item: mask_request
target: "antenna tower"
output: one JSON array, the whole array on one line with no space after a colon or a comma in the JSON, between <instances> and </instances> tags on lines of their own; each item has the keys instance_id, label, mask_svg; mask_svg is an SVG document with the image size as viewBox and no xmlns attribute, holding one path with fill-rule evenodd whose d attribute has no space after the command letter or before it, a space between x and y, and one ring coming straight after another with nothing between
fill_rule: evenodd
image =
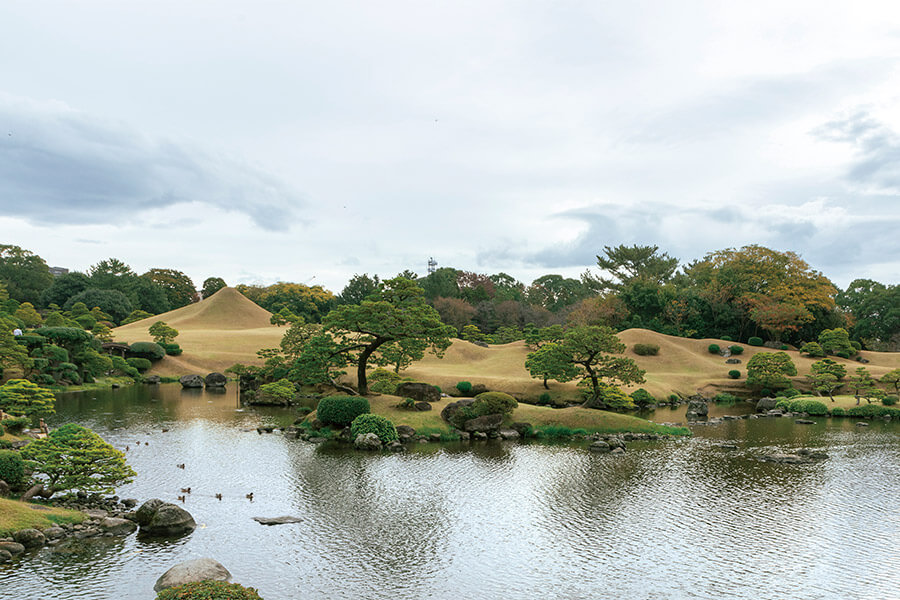
<instances>
[{"instance_id":1,"label":"antenna tower","mask_svg":"<svg viewBox=\"0 0 900 600\"><path fill-rule=\"evenodd\" d=\"M436 271L437 263L433 258L434 257L429 257L427 264L427 271L429 275L435 272Z\"/></svg>"}]
</instances>

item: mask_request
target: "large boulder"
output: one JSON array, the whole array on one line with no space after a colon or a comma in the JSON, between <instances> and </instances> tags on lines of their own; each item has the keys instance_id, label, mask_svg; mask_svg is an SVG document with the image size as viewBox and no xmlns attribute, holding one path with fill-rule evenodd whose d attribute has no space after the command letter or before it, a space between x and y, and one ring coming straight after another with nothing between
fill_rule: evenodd
<instances>
[{"instance_id":1,"label":"large boulder","mask_svg":"<svg viewBox=\"0 0 900 600\"><path fill-rule=\"evenodd\" d=\"M202 388L204 380L202 376L195 374L185 375L180 378L179 381L184 388Z\"/></svg>"},{"instance_id":2,"label":"large boulder","mask_svg":"<svg viewBox=\"0 0 900 600\"><path fill-rule=\"evenodd\" d=\"M124 535L128 535L137 529L137 525L132 521L126 519L111 517L105 517L100 523L100 527L105 533L109 533L115 536Z\"/></svg>"},{"instance_id":3,"label":"large boulder","mask_svg":"<svg viewBox=\"0 0 900 600\"><path fill-rule=\"evenodd\" d=\"M413 382L403 382L398 385L394 394L404 398L411 398L417 402L434 402L441 400L441 394L438 388L427 383Z\"/></svg>"},{"instance_id":4,"label":"large boulder","mask_svg":"<svg viewBox=\"0 0 900 600\"><path fill-rule=\"evenodd\" d=\"M756 407L756 412L766 413L771 410L775 409L777 402L776 398L766 397L767 398L762 398L757 402Z\"/></svg>"},{"instance_id":5,"label":"large boulder","mask_svg":"<svg viewBox=\"0 0 900 600\"><path fill-rule=\"evenodd\" d=\"M204 380L204 383L207 388L214 388L225 387L227 382L227 378L224 374L217 372L212 372L207 375Z\"/></svg>"},{"instance_id":6,"label":"large boulder","mask_svg":"<svg viewBox=\"0 0 900 600\"><path fill-rule=\"evenodd\" d=\"M456 401L449 404L444 407L441 412L441 418L446 422L450 423L451 421L458 411L464 407L471 405L474 401L474 399L461 399L463 400Z\"/></svg>"},{"instance_id":7,"label":"large boulder","mask_svg":"<svg viewBox=\"0 0 900 600\"><path fill-rule=\"evenodd\" d=\"M156 499L151 499L144 503L134 515L134 521L138 523L142 534L154 536L175 536L188 533L197 527L191 514L179 506Z\"/></svg>"},{"instance_id":8,"label":"large boulder","mask_svg":"<svg viewBox=\"0 0 900 600\"><path fill-rule=\"evenodd\" d=\"M46 538L41 531L31 528L18 531L14 533L13 538L16 542L22 545L25 549L40 547L46 543Z\"/></svg>"},{"instance_id":9,"label":"large boulder","mask_svg":"<svg viewBox=\"0 0 900 600\"><path fill-rule=\"evenodd\" d=\"M192 582L206 581L210 580L230 582L231 574L225 567L218 562L210 558L199 558L177 564L164 573L157 581L153 588L155 592Z\"/></svg>"},{"instance_id":10,"label":"large boulder","mask_svg":"<svg viewBox=\"0 0 900 600\"><path fill-rule=\"evenodd\" d=\"M382 443L378 436L374 433L364 433L357 436L354 442L355 448L360 450L373 451L382 450Z\"/></svg>"},{"instance_id":11,"label":"large boulder","mask_svg":"<svg viewBox=\"0 0 900 600\"><path fill-rule=\"evenodd\" d=\"M150 375L143 378L143 383L147 384L156 385L161 383L161 377L158 375Z\"/></svg>"},{"instance_id":12,"label":"large boulder","mask_svg":"<svg viewBox=\"0 0 900 600\"><path fill-rule=\"evenodd\" d=\"M486 433L496 431L499 429L503 421L503 414L489 414L465 421L464 430L469 433L480 432Z\"/></svg>"},{"instance_id":13,"label":"large boulder","mask_svg":"<svg viewBox=\"0 0 900 600\"><path fill-rule=\"evenodd\" d=\"M709 410L708 404L704 398L700 397L692 397L689 401L685 419L692 420L703 420L707 418Z\"/></svg>"}]
</instances>

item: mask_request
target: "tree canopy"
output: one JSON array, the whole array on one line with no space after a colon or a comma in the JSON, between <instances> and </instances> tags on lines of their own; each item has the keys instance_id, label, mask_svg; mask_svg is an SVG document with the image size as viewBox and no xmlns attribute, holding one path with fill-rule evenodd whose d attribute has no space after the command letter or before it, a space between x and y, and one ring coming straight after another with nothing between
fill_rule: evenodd
<instances>
[{"instance_id":1,"label":"tree canopy","mask_svg":"<svg viewBox=\"0 0 900 600\"><path fill-rule=\"evenodd\" d=\"M53 277L46 262L41 257L34 254L30 251L14 245L0 244L0 282L4 283L11 298L19 302L39 303L42 292L51 286Z\"/></svg>"}]
</instances>

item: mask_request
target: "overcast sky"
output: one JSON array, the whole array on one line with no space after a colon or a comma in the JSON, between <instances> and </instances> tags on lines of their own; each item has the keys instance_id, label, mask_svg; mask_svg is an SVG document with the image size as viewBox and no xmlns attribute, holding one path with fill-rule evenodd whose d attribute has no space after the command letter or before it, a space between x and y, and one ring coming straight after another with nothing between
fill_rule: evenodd
<instances>
[{"instance_id":1,"label":"overcast sky","mask_svg":"<svg viewBox=\"0 0 900 600\"><path fill-rule=\"evenodd\" d=\"M842 287L859 276L897 284L900 274L900 6L895 2L490 1L408 2L61 1L7 1L0 6L0 241L27 247L54 265L80 270L114 255L140 272L153 267L179 268L200 284L208 276L222 276L230 285L284 280L323 285L338 293L355 272L391 276L406 268L424 275L429 255L445 266L491 273L506 271L526 283L547 272L578 276L608 244L655 244L684 263L718 249L754 243L796 252Z\"/></svg>"}]
</instances>

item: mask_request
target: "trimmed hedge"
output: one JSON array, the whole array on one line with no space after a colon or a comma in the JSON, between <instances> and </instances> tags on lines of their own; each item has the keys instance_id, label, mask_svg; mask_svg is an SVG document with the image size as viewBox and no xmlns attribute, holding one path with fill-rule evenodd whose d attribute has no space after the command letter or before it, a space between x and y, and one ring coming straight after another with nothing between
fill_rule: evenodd
<instances>
[{"instance_id":1,"label":"trimmed hedge","mask_svg":"<svg viewBox=\"0 0 900 600\"><path fill-rule=\"evenodd\" d=\"M868 404L849 408L846 412L847 416L858 417L875 417L890 416L896 419L900 418L900 409L874 404Z\"/></svg>"},{"instance_id":2,"label":"trimmed hedge","mask_svg":"<svg viewBox=\"0 0 900 600\"><path fill-rule=\"evenodd\" d=\"M366 398L357 396L330 396L320 400L317 409L317 417L322 423L344 427L350 425L357 416L371 412L369 402Z\"/></svg>"},{"instance_id":3,"label":"trimmed hedge","mask_svg":"<svg viewBox=\"0 0 900 600\"><path fill-rule=\"evenodd\" d=\"M22 431L21 430L30 425L31 419L26 416L22 416L5 419L3 420L3 424L7 432L17 433Z\"/></svg>"},{"instance_id":4,"label":"trimmed hedge","mask_svg":"<svg viewBox=\"0 0 900 600\"><path fill-rule=\"evenodd\" d=\"M130 366L136 369L141 372L144 372L152 367L151 361L145 358L134 357L126 359L126 363Z\"/></svg>"},{"instance_id":5,"label":"trimmed hedge","mask_svg":"<svg viewBox=\"0 0 900 600\"><path fill-rule=\"evenodd\" d=\"M751 346L757 347L762 346L764 342L763 342L762 338L755 336L748 338L747 344Z\"/></svg>"},{"instance_id":6,"label":"trimmed hedge","mask_svg":"<svg viewBox=\"0 0 900 600\"><path fill-rule=\"evenodd\" d=\"M351 437L354 441L360 434L373 433L385 444L398 440L399 438L396 428L390 420L383 416L371 414L361 414L354 419L351 424Z\"/></svg>"},{"instance_id":7,"label":"trimmed hedge","mask_svg":"<svg viewBox=\"0 0 900 600\"><path fill-rule=\"evenodd\" d=\"M900 399L897 395L886 395L880 400L884 406L892 406L897 404Z\"/></svg>"},{"instance_id":8,"label":"trimmed hedge","mask_svg":"<svg viewBox=\"0 0 900 600\"><path fill-rule=\"evenodd\" d=\"M737 379L740 378L741 374L739 370L731 370L728 372L728 376L733 379Z\"/></svg>"},{"instance_id":9,"label":"trimmed hedge","mask_svg":"<svg viewBox=\"0 0 900 600\"><path fill-rule=\"evenodd\" d=\"M509 414L518 407L518 402L511 395L501 392L483 392L475 397L475 401L470 406L476 414L476 416L481 416L491 414Z\"/></svg>"},{"instance_id":10,"label":"trimmed hedge","mask_svg":"<svg viewBox=\"0 0 900 600\"><path fill-rule=\"evenodd\" d=\"M471 382L467 381L460 381L455 386L458 391L463 394L469 394L473 387Z\"/></svg>"},{"instance_id":11,"label":"trimmed hedge","mask_svg":"<svg viewBox=\"0 0 900 600\"><path fill-rule=\"evenodd\" d=\"M816 416L824 416L828 414L828 408L823 402L812 399L795 399L790 401L789 408L790 412L801 412Z\"/></svg>"},{"instance_id":12,"label":"trimmed hedge","mask_svg":"<svg viewBox=\"0 0 900 600\"><path fill-rule=\"evenodd\" d=\"M24 462L19 452L14 450L0 450L0 480L4 481L14 488L18 487L25 481L25 473Z\"/></svg>"},{"instance_id":13,"label":"trimmed hedge","mask_svg":"<svg viewBox=\"0 0 900 600\"><path fill-rule=\"evenodd\" d=\"M222 581L207 580L198 582L192 582L161 590L155 600L263 600L255 588L247 588L235 583L229 583Z\"/></svg>"},{"instance_id":14,"label":"trimmed hedge","mask_svg":"<svg viewBox=\"0 0 900 600\"><path fill-rule=\"evenodd\" d=\"M166 354L165 349L160 345L154 342L136 342L130 345L130 353L138 357L147 359L154 361L162 359Z\"/></svg>"},{"instance_id":15,"label":"trimmed hedge","mask_svg":"<svg viewBox=\"0 0 900 600\"><path fill-rule=\"evenodd\" d=\"M739 355L743 353L744 349L742 346L738 345L730 345L729 349L732 355Z\"/></svg>"},{"instance_id":16,"label":"trimmed hedge","mask_svg":"<svg viewBox=\"0 0 900 600\"><path fill-rule=\"evenodd\" d=\"M645 408L656 403L655 397L643 388L639 388L631 393L630 395L635 404L639 408Z\"/></svg>"},{"instance_id":17,"label":"trimmed hedge","mask_svg":"<svg viewBox=\"0 0 900 600\"><path fill-rule=\"evenodd\" d=\"M655 344L647 344L639 343L633 345L633 350L635 354L642 356L647 356L649 355L654 356L659 354L660 346Z\"/></svg>"},{"instance_id":18,"label":"trimmed hedge","mask_svg":"<svg viewBox=\"0 0 900 600\"><path fill-rule=\"evenodd\" d=\"M834 417L842 417L847 416L846 414L846 410L840 407L836 407L831 409L831 416Z\"/></svg>"},{"instance_id":19,"label":"trimmed hedge","mask_svg":"<svg viewBox=\"0 0 900 600\"><path fill-rule=\"evenodd\" d=\"M720 349L719 345L715 344L710 344L707 349L710 354L718 354L720 353Z\"/></svg>"}]
</instances>

